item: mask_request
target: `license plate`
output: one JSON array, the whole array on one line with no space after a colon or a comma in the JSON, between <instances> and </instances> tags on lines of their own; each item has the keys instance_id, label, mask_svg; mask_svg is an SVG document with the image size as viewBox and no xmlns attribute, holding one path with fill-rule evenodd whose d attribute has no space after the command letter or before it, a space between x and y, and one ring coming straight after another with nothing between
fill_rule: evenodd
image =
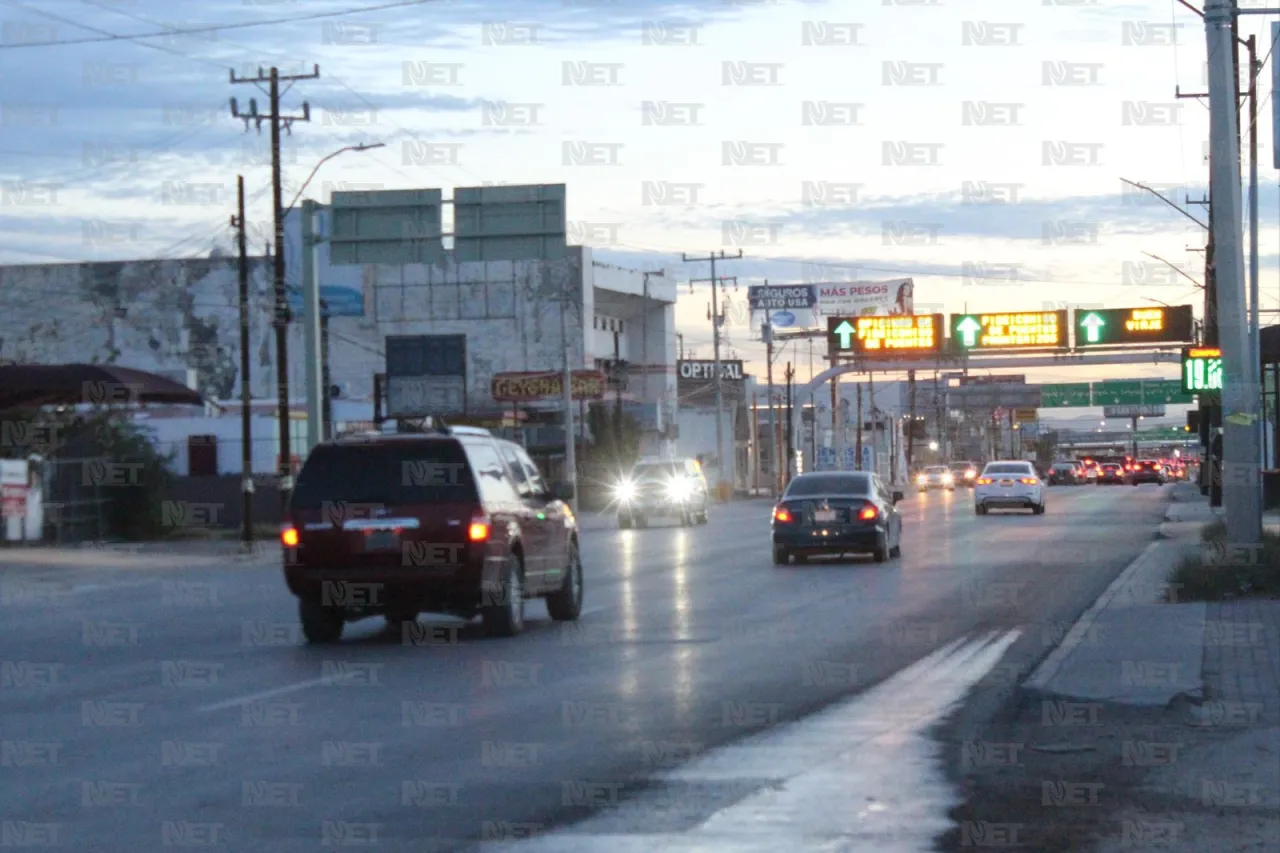
<instances>
[{"instance_id":1,"label":"license plate","mask_svg":"<svg viewBox=\"0 0 1280 853\"><path fill-rule=\"evenodd\" d=\"M1013 486L1014 481L1010 479L1003 479L999 482L1001 486Z\"/></svg>"},{"instance_id":2,"label":"license plate","mask_svg":"<svg viewBox=\"0 0 1280 853\"><path fill-rule=\"evenodd\" d=\"M373 531L366 535L365 540L365 551L376 551L397 550L399 546L399 537L394 531Z\"/></svg>"},{"instance_id":3,"label":"license plate","mask_svg":"<svg viewBox=\"0 0 1280 853\"><path fill-rule=\"evenodd\" d=\"M814 520L817 522L833 522L836 518L836 510L825 509L827 510L816 510L814 514Z\"/></svg>"}]
</instances>

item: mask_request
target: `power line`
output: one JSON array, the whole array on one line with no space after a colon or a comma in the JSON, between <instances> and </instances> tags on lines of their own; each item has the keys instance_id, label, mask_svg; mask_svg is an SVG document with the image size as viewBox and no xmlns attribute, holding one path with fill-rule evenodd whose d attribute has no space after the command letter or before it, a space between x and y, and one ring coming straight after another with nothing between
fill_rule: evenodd
<instances>
[{"instance_id":1,"label":"power line","mask_svg":"<svg viewBox=\"0 0 1280 853\"><path fill-rule=\"evenodd\" d=\"M332 11L229 24L166 29L158 32L99 36L76 39L36 41L8 44L0 44L0 50L9 50L39 47L48 47L119 41L133 41L139 39L216 32L227 30L236 30L346 16L356 14L417 6L439 0L397 0L399 1Z\"/></svg>"}]
</instances>

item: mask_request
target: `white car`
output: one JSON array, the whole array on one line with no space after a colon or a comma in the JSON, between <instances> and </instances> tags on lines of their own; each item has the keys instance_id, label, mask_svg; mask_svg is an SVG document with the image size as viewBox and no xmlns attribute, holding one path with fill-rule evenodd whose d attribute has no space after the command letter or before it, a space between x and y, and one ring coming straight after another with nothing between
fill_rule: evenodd
<instances>
[{"instance_id":1,"label":"white car","mask_svg":"<svg viewBox=\"0 0 1280 853\"><path fill-rule=\"evenodd\" d=\"M945 489L949 491L955 491L954 476L948 466L931 466L926 468L916 477L917 490L922 493L927 492L932 489Z\"/></svg>"},{"instance_id":2,"label":"white car","mask_svg":"<svg viewBox=\"0 0 1280 853\"><path fill-rule=\"evenodd\" d=\"M974 506L976 515L986 515L990 509L1029 509L1036 515L1043 514L1046 510L1044 484L1030 462L1011 460L988 463L974 483Z\"/></svg>"}]
</instances>

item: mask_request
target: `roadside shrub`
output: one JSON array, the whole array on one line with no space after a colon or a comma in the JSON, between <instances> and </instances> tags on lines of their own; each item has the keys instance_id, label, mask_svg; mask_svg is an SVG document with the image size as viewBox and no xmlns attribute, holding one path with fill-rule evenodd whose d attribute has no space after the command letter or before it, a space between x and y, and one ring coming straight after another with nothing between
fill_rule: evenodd
<instances>
[{"instance_id":1,"label":"roadside shrub","mask_svg":"<svg viewBox=\"0 0 1280 853\"><path fill-rule=\"evenodd\" d=\"M1188 554L1179 562L1170 579L1171 583L1181 585L1176 589L1178 601L1220 601L1241 598L1280 598L1280 534L1264 532L1261 546L1234 546L1228 543L1225 521L1217 520L1205 526L1201 533L1201 543L1198 552Z\"/></svg>"}]
</instances>

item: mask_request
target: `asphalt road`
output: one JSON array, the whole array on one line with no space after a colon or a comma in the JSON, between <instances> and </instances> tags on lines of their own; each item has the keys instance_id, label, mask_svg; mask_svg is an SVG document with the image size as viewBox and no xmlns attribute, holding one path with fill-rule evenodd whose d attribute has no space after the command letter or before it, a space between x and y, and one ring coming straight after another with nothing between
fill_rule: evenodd
<instances>
[{"instance_id":1,"label":"asphalt road","mask_svg":"<svg viewBox=\"0 0 1280 853\"><path fill-rule=\"evenodd\" d=\"M768 501L718 507L709 526L584 533L587 609L578 625L555 626L535 604L525 637L490 641L474 626L423 617L409 644L374 619L351 625L341 646L319 649L300 645L293 601L273 566L93 571L9 568L0 573L0 717L3 721L0 803L6 845L43 840L103 853L216 843L221 850L325 851L336 845L432 853L543 830L624 798L649 776L703 750L808 713L870 686L972 630L1036 626L1046 641L1065 629L1153 537L1163 509L1158 487L1071 487L1051 489L1048 514L975 516L968 493L911 496L901 505L906 533L901 561L773 567L768 548ZM722 791L687 792L713 811Z\"/></svg>"}]
</instances>

